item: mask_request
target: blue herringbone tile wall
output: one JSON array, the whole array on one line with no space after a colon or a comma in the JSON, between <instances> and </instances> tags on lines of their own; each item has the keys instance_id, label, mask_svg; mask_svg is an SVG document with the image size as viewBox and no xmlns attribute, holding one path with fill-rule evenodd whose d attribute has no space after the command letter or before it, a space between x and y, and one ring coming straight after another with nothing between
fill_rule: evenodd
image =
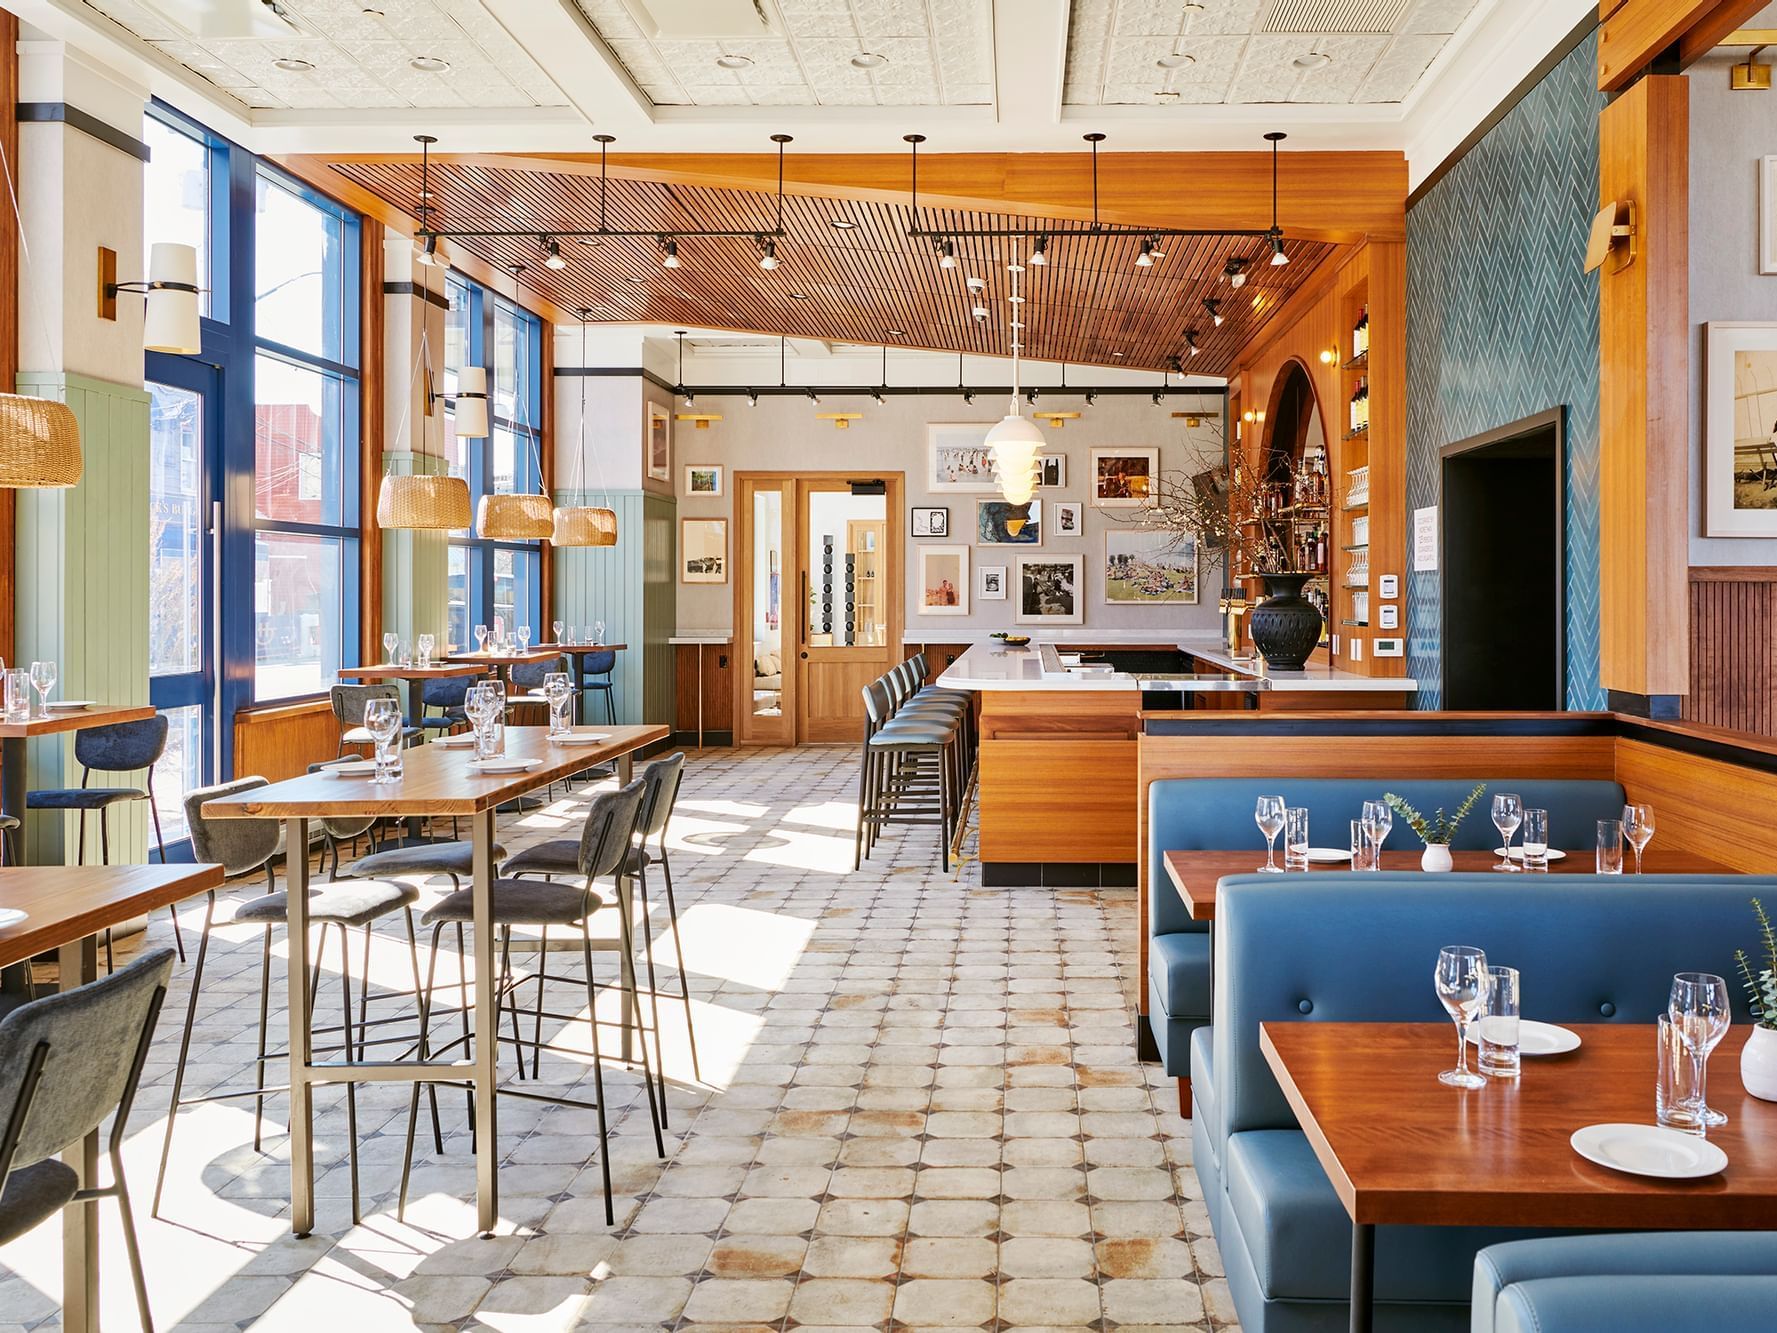
<instances>
[{"instance_id":1,"label":"blue herringbone tile wall","mask_svg":"<svg viewBox=\"0 0 1777 1333\"><path fill-rule=\"evenodd\" d=\"M1597 279L1581 270L1598 186L1598 116L1604 101L1596 89L1596 35L1573 51L1408 212L1407 504L1411 508L1437 504L1441 447L1559 405L1567 405L1567 707L1577 709L1603 707L1598 677L1599 379ZM1417 707L1440 706L1441 614L1438 574L1410 574L1407 615L1409 670L1421 682Z\"/></svg>"}]
</instances>

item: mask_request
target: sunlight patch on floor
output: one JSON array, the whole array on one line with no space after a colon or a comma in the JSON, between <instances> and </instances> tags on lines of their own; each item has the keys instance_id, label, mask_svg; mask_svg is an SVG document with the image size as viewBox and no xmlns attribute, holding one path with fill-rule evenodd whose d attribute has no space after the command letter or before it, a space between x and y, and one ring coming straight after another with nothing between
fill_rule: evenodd
<instances>
[{"instance_id":1,"label":"sunlight patch on floor","mask_svg":"<svg viewBox=\"0 0 1777 1333\"><path fill-rule=\"evenodd\" d=\"M680 927L688 969L695 975L719 978L770 991L779 990L787 982L814 933L816 922L726 904L700 903L680 913Z\"/></svg>"},{"instance_id":2,"label":"sunlight patch on floor","mask_svg":"<svg viewBox=\"0 0 1777 1333\"><path fill-rule=\"evenodd\" d=\"M749 861L788 867L808 871L841 874L850 871L854 854L854 837L849 834L843 837L811 833L779 826L771 831L773 842L748 851L744 858Z\"/></svg>"}]
</instances>

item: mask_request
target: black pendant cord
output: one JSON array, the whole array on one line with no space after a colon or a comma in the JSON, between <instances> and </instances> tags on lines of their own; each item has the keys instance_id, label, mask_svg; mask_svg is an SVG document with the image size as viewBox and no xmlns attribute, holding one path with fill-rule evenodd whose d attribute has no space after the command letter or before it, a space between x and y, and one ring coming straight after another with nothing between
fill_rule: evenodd
<instances>
[{"instance_id":1,"label":"black pendant cord","mask_svg":"<svg viewBox=\"0 0 1777 1333\"><path fill-rule=\"evenodd\" d=\"M600 147L599 219L599 231L604 232L607 226L607 160L609 143L614 142L614 136L607 134L599 134L594 136Z\"/></svg>"}]
</instances>

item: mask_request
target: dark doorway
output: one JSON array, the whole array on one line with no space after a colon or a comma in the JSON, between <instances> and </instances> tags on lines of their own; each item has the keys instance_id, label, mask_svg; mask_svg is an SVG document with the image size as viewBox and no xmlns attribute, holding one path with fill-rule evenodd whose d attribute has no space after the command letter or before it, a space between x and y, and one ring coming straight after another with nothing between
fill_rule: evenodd
<instances>
[{"instance_id":1,"label":"dark doorway","mask_svg":"<svg viewBox=\"0 0 1777 1333\"><path fill-rule=\"evenodd\" d=\"M1562 709L1565 695L1564 585L1565 408L1558 408L1443 448L1441 484L1441 550L1443 673L1443 707L1448 710L1534 711Z\"/></svg>"}]
</instances>

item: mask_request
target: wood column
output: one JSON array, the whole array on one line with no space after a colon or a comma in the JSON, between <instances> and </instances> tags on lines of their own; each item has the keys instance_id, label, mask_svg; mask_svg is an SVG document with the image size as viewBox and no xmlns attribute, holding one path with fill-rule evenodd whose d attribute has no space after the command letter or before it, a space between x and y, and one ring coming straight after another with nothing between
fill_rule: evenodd
<instances>
[{"instance_id":1,"label":"wood column","mask_svg":"<svg viewBox=\"0 0 1777 1333\"><path fill-rule=\"evenodd\" d=\"M1617 273L1609 260L1600 274L1601 419L1600 516L1600 683L1609 691L1646 699L1682 695L1688 687L1687 569L1688 563L1689 302L1688 85L1683 76L1648 76L1635 83L1605 108L1600 118L1600 205L1618 201L1634 205L1635 259Z\"/></svg>"},{"instance_id":2,"label":"wood column","mask_svg":"<svg viewBox=\"0 0 1777 1333\"><path fill-rule=\"evenodd\" d=\"M359 569L360 663L383 661L380 644L383 627L383 566L382 533L375 514L384 461L386 378L386 300L383 289L385 227L381 222L365 217L361 222L360 341L360 483L359 506L361 535Z\"/></svg>"},{"instance_id":3,"label":"wood column","mask_svg":"<svg viewBox=\"0 0 1777 1333\"><path fill-rule=\"evenodd\" d=\"M19 20L13 13L0 9L0 147L11 192L0 208L9 215L0 229L0 392L15 393L19 362L19 341L20 223L12 204L17 190L19 153L18 106L18 52ZM0 659L10 663L16 659L15 610L17 581L16 528L16 492L0 488Z\"/></svg>"}]
</instances>

